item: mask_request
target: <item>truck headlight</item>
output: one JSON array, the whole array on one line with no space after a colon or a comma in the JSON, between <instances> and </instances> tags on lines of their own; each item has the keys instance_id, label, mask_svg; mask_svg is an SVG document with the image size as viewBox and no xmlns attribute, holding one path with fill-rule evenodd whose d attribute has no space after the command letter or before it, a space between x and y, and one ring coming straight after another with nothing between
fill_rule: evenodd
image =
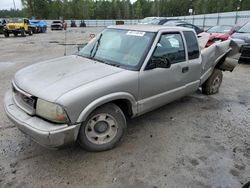
<instances>
[{"instance_id":1,"label":"truck headlight","mask_svg":"<svg viewBox=\"0 0 250 188\"><path fill-rule=\"evenodd\" d=\"M53 103L40 99L37 100L36 110L36 114L43 118L44 118L53 122L60 123L64 123L68 122L68 118L66 113L65 111L60 105Z\"/></svg>"}]
</instances>

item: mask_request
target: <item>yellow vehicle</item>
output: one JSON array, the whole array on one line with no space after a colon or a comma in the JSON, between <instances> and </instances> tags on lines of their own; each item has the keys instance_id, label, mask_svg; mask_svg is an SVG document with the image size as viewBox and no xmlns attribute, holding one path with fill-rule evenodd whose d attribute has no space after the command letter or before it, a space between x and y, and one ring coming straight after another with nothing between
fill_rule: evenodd
<instances>
[{"instance_id":1,"label":"yellow vehicle","mask_svg":"<svg viewBox=\"0 0 250 188\"><path fill-rule=\"evenodd\" d=\"M17 36L19 34L24 37L26 34L31 35L33 34L31 26L29 24L29 20L25 18L13 18L11 19L10 19L4 28L4 33L5 37L9 37L10 34L14 34L14 36Z\"/></svg>"}]
</instances>

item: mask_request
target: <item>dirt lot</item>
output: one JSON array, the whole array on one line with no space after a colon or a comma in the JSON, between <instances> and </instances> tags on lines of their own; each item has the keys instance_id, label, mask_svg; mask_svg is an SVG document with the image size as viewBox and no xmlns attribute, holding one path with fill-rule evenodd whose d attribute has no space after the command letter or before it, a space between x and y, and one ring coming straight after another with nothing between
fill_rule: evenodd
<instances>
[{"instance_id":1,"label":"dirt lot","mask_svg":"<svg viewBox=\"0 0 250 188\"><path fill-rule=\"evenodd\" d=\"M139 187L197 188L201 187L226 188L240 188L242 184L250 180L250 64L240 64L233 73L225 73L220 93L212 96L205 96L198 92L135 119L129 121L128 133L121 145L110 151L98 153L85 152L78 145L59 150L50 150L42 147L20 132L7 118L3 110L3 99L5 91L10 87L11 80L15 72L21 68L40 61L62 56L64 52L64 32L59 31L49 32L45 34L38 34L31 37L11 37L7 39L0 35L0 158L0 187ZM67 54L75 53L77 48L73 44L86 42L90 33L98 33L103 28L89 28L87 29L69 29L67 35Z\"/></svg>"}]
</instances>

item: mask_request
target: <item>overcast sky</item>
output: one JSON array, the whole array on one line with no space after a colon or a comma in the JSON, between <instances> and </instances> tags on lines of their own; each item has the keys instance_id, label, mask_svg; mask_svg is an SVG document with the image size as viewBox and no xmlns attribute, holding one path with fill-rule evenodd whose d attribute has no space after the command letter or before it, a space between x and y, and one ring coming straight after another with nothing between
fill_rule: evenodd
<instances>
[{"instance_id":1,"label":"overcast sky","mask_svg":"<svg viewBox=\"0 0 250 188\"><path fill-rule=\"evenodd\" d=\"M0 0L0 9L9 9L14 8L13 0ZM16 5L16 8L20 9L21 7L21 0L14 0Z\"/></svg>"}]
</instances>

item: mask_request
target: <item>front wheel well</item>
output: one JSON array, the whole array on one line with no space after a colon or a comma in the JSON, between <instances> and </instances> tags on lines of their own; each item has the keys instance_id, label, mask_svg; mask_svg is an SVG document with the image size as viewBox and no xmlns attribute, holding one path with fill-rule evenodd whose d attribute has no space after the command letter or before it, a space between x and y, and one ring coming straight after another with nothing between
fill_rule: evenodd
<instances>
[{"instance_id":1,"label":"front wheel well","mask_svg":"<svg viewBox=\"0 0 250 188\"><path fill-rule=\"evenodd\" d=\"M133 115L132 106L130 101L126 99L119 99L117 100L111 101L111 103L113 103L119 107L123 112L126 117L128 118L132 116Z\"/></svg>"}]
</instances>

